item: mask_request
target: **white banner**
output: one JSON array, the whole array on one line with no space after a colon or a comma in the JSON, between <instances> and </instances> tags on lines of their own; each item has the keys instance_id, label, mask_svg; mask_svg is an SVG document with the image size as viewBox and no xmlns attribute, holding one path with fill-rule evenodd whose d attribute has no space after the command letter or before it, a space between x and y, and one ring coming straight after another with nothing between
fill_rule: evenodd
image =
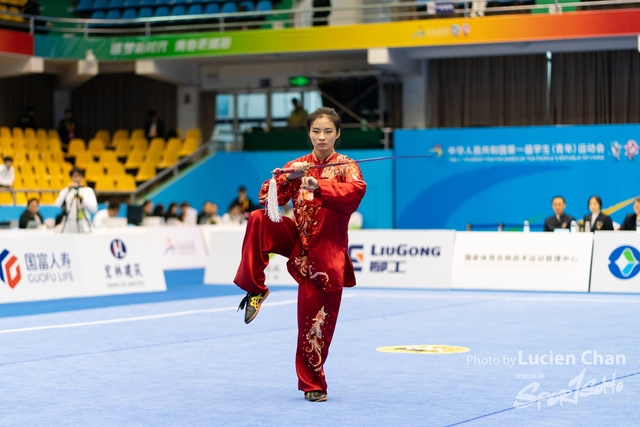
<instances>
[{"instance_id":1,"label":"white banner","mask_svg":"<svg viewBox=\"0 0 640 427\"><path fill-rule=\"evenodd\" d=\"M355 230L349 232L349 253L356 271L356 281L358 286L373 287L400 287L449 288L455 231L395 230ZM209 253L205 275L205 284L231 284L240 262L244 229L216 229L211 231ZM267 285L297 285L286 269L287 258L272 253L269 264L265 272Z\"/></svg>"},{"instance_id":2,"label":"white banner","mask_svg":"<svg viewBox=\"0 0 640 427\"><path fill-rule=\"evenodd\" d=\"M636 293L640 292L640 233L633 231L621 231L611 232L599 231L595 233L590 292L615 292Z\"/></svg>"},{"instance_id":3,"label":"white banner","mask_svg":"<svg viewBox=\"0 0 640 427\"><path fill-rule=\"evenodd\" d=\"M164 274L161 268L159 249L154 236L144 232L129 233L125 235L103 233L88 235L59 234L53 235L30 235L26 232L4 237L0 243L0 303L56 299L65 298L166 290Z\"/></svg>"},{"instance_id":4,"label":"white banner","mask_svg":"<svg viewBox=\"0 0 640 427\"><path fill-rule=\"evenodd\" d=\"M160 291L166 291L166 286L157 238L151 232L146 230L134 233L121 233L116 229L103 231L99 234L83 234L75 235L80 252L85 280L85 295L103 295Z\"/></svg>"},{"instance_id":5,"label":"white banner","mask_svg":"<svg viewBox=\"0 0 640 427\"><path fill-rule=\"evenodd\" d=\"M593 239L592 233L536 233L486 232L461 232L456 234L452 278L452 288L463 289L516 290L551 291L588 292Z\"/></svg>"},{"instance_id":6,"label":"white banner","mask_svg":"<svg viewBox=\"0 0 640 427\"><path fill-rule=\"evenodd\" d=\"M349 254L356 272L356 278L357 286L368 287L439 288L449 288L451 281L451 271L455 233L453 230L351 230L349 234Z\"/></svg>"},{"instance_id":7,"label":"white banner","mask_svg":"<svg viewBox=\"0 0 640 427\"><path fill-rule=\"evenodd\" d=\"M84 290L81 263L75 240L57 235L51 235L20 233L4 233L0 242L0 303L54 299L84 296Z\"/></svg>"},{"instance_id":8,"label":"white banner","mask_svg":"<svg viewBox=\"0 0 640 427\"><path fill-rule=\"evenodd\" d=\"M166 226L162 227L156 227L150 230L156 238L160 247L163 270L188 269L204 268L206 263L206 256L201 232L198 226Z\"/></svg>"}]
</instances>

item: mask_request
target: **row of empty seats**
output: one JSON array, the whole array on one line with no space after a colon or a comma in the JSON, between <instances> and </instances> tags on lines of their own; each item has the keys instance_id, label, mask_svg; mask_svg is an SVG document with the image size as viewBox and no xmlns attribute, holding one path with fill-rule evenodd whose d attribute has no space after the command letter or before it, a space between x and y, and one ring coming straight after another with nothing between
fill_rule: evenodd
<instances>
[{"instance_id":1,"label":"row of empty seats","mask_svg":"<svg viewBox=\"0 0 640 427\"><path fill-rule=\"evenodd\" d=\"M0 19L1 21L24 22L23 16L15 16L22 13L20 7L8 6L0 4Z\"/></svg>"},{"instance_id":2,"label":"row of empty seats","mask_svg":"<svg viewBox=\"0 0 640 427\"><path fill-rule=\"evenodd\" d=\"M70 141L66 155L61 150L60 138L55 130L50 131L14 128L2 127L0 131L0 154L3 158L8 156L13 158L16 171L15 189L60 190L68 184L72 164L85 171L85 181L94 187L97 192L106 192L119 191L130 192L136 190L137 185L154 177L158 170L174 165L179 159L196 151L201 141L200 129L189 129L183 142L180 138L172 138L167 141L161 138L154 138L149 142L144 136L144 129L135 129L130 136L128 131L122 129L115 132L112 140L108 130L99 130L86 146L84 140L77 138ZM29 198L34 197L45 203L53 203L55 194L41 190L41 194L34 192L16 192L16 200L17 204L25 204ZM0 204L13 204L13 196L9 193L0 193Z\"/></svg>"},{"instance_id":3,"label":"row of empty seats","mask_svg":"<svg viewBox=\"0 0 640 427\"><path fill-rule=\"evenodd\" d=\"M90 17L92 19L105 19L109 20L134 19L188 16L218 14L218 13L227 14L242 12L263 12L273 10L273 3L269 0L261 0L254 4L253 2L245 0L240 2L210 3L204 5L197 3L189 5L161 6L154 8L150 7L132 8L127 8L121 11L120 9L102 10L94 10ZM93 26L100 26L100 24L93 24Z\"/></svg>"}]
</instances>

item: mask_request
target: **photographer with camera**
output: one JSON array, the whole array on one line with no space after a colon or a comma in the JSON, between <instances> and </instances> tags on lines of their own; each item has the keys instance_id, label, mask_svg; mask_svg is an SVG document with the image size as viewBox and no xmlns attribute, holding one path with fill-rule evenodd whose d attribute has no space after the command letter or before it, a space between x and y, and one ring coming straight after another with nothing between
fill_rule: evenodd
<instances>
[{"instance_id":1,"label":"photographer with camera","mask_svg":"<svg viewBox=\"0 0 640 427\"><path fill-rule=\"evenodd\" d=\"M57 207L66 204L66 213L62 228L62 233L87 233L91 231L90 214L97 212L97 200L94 191L89 187L82 186L82 182L84 177L83 171L77 168L73 168L70 172L71 181L67 187L61 191L55 203Z\"/></svg>"}]
</instances>

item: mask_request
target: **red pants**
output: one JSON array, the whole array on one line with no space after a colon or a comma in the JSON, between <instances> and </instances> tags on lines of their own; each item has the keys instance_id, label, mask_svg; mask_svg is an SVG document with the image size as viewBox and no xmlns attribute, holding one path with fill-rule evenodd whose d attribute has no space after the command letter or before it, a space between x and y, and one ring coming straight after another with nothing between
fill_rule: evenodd
<instances>
[{"instance_id":1,"label":"red pants","mask_svg":"<svg viewBox=\"0 0 640 427\"><path fill-rule=\"evenodd\" d=\"M327 387L323 367L327 357L330 344L334 331L341 301L342 289L329 292L313 286L308 279L299 285L297 313L298 321L298 337L296 357L296 369L299 380L299 389L306 392L320 390L326 393ZM242 258L234 283L246 292L263 293L267 290L264 271L269 263L269 253L275 253L289 258L299 238L299 233L293 221L286 217L279 223L275 223L268 219L263 210L253 211L248 221L242 249Z\"/></svg>"}]
</instances>

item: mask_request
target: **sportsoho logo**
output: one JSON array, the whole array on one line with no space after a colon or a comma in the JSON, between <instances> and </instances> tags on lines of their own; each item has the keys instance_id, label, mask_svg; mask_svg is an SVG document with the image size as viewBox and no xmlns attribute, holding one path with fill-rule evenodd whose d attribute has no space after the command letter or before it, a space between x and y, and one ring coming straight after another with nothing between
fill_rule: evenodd
<instances>
[{"instance_id":1,"label":"sportsoho logo","mask_svg":"<svg viewBox=\"0 0 640 427\"><path fill-rule=\"evenodd\" d=\"M625 280L635 277L640 271L640 252L635 247L629 246L621 246L614 250L609 257L610 262L608 266L611 273L617 278Z\"/></svg>"},{"instance_id":2,"label":"sportsoho logo","mask_svg":"<svg viewBox=\"0 0 640 427\"><path fill-rule=\"evenodd\" d=\"M19 264L17 264L18 259L15 255L11 255L8 250L4 249L0 254L0 281L5 283L9 285L12 289L16 287L19 283L21 279L21 272Z\"/></svg>"}]
</instances>

